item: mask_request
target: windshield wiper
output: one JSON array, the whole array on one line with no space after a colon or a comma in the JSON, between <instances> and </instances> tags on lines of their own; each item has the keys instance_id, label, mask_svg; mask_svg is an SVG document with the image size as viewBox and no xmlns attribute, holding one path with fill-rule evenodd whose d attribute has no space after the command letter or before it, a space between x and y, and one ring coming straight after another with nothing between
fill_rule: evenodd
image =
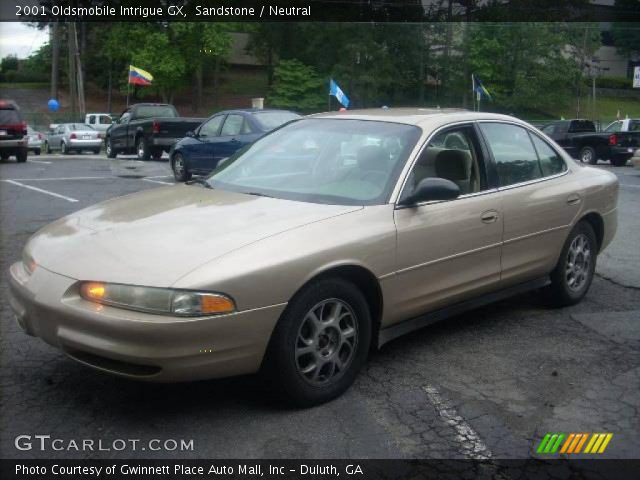
<instances>
[{"instance_id":1,"label":"windshield wiper","mask_svg":"<svg viewBox=\"0 0 640 480\"><path fill-rule=\"evenodd\" d=\"M213 188L205 179L198 177L192 179L185 182L185 184L190 185L198 184L202 185L206 188L213 189Z\"/></svg>"}]
</instances>

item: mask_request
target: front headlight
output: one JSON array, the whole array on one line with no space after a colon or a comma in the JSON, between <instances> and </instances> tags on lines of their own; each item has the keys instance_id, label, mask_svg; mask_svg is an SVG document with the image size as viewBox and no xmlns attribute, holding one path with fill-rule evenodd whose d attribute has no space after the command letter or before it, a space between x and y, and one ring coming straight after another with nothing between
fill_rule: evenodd
<instances>
[{"instance_id":1,"label":"front headlight","mask_svg":"<svg viewBox=\"0 0 640 480\"><path fill-rule=\"evenodd\" d=\"M204 316L230 313L235 311L235 305L232 299L224 295L216 293L181 290L98 282L81 282L80 287L80 294L82 298L94 302L116 307L158 314L182 316Z\"/></svg>"}]
</instances>

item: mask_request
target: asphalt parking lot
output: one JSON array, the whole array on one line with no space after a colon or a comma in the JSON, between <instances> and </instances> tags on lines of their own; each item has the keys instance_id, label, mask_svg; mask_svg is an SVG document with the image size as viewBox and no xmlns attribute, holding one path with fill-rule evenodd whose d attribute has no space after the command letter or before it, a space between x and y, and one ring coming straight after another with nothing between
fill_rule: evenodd
<instances>
[{"instance_id":1,"label":"asphalt parking lot","mask_svg":"<svg viewBox=\"0 0 640 480\"><path fill-rule=\"evenodd\" d=\"M152 188L168 188L174 182L167 162L111 161L100 155L54 156L41 155L24 164L0 162L0 346L0 457L7 458L385 458L529 458L546 432L613 432L605 458L637 458L640 451L640 186L640 170L602 165L620 177L620 227L615 241L599 259L597 274L587 298L577 306L559 310L546 308L535 294L522 295L457 317L391 342L372 356L356 383L345 395L328 404L307 410L287 410L264 396L253 377L182 384L159 385L134 382L87 369L36 338L24 335L15 322L7 301L6 269L20 258L22 246L36 229L66 214L110 198ZM155 451L144 450L62 451L17 450L13 443L17 435L50 435L54 438L103 440L107 446L115 439L193 439L193 450Z\"/></svg>"}]
</instances>

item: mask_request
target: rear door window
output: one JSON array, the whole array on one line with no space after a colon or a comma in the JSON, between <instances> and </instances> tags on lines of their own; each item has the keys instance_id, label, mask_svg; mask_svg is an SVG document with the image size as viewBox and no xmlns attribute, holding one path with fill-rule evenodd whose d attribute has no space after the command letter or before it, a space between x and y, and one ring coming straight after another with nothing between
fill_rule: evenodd
<instances>
[{"instance_id":1,"label":"rear door window","mask_svg":"<svg viewBox=\"0 0 640 480\"><path fill-rule=\"evenodd\" d=\"M542 177L542 173L539 160L527 130L522 127L509 124L482 122L480 128L492 152L496 165L500 186L507 186L537 179Z\"/></svg>"},{"instance_id":2,"label":"rear door window","mask_svg":"<svg viewBox=\"0 0 640 480\"><path fill-rule=\"evenodd\" d=\"M543 176L549 176L561 173L567 169L565 162L555 150L544 141L535 135L531 134L532 139L540 161L540 166Z\"/></svg>"}]
</instances>

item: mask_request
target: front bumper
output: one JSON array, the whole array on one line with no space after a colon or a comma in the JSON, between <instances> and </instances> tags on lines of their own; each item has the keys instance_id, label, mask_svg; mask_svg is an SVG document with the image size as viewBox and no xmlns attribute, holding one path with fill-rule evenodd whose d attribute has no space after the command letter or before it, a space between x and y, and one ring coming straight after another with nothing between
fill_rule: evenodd
<instances>
[{"instance_id":1,"label":"front bumper","mask_svg":"<svg viewBox=\"0 0 640 480\"><path fill-rule=\"evenodd\" d=\"M171 382L214 378L253 373L259 370L272 331L285 305L279 305L214 317L202 318L180 318L149 314L94 304L79 297L77 290L77 280L51 272L39 266L30 276L21 261L11 266L9 278L10 304L23 330L62 350L73 359L98 369L119 375L148 381Z\"/></svg>"}]
</instances>

